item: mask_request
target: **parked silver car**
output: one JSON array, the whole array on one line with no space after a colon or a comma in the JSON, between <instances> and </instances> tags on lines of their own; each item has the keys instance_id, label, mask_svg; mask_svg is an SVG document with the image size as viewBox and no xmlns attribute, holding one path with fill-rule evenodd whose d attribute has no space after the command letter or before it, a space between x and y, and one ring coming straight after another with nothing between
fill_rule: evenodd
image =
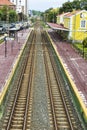
<instances>
[{"instance_id":1,"label":"parked silver car","mask_svg":"<svg viewBox=\"0 0 87 130\"><path fill-rule=\"evenodd\" d=\"M6 28L2 25L0 25L0 34L2 34L6 33Z\"/></svg>"}]
</instances>

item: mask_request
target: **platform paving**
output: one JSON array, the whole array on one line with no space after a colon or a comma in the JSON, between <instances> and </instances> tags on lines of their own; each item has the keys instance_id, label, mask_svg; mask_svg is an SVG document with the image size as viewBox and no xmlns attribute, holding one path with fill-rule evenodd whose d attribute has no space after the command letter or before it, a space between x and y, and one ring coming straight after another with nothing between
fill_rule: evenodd
<instances>
[{"instance_id":1,"label":"platform paving","mask_svg":"<svg viewBox=\"0 0 87 130\"><path fill-rule=\"evenodd\" d=\"M61 40L59 40L59 36L58 38L57 33L54 33L51 29L49 32L53 40L55 45L56 45L57 49L62 60L64 65L68 72L71 78L74 82L78 90L78 92L80 95L87 109L87 60L84 59L75 49L76 48L73 48L72 44L66 43L68 42L64 42Z\"/></svg>"},{"instance_id":2,"label":"platform paving","mask_svg":"<svg viewBox=\"0 0 87 130\"><path fill-rule=\"evenodd\" d=\"M5 43L4 41L1 45L0 43L0 92L1 94L3 90L6 82L7 81L13 67L17 58L22 47L25 42L26 39L30 31L30 29L26 29L26 30L19 31L18 34L19 34L17 39L16 37L15 39L11 41L12 40L7 41L6 48L7 48L7 52L5 52Z\"/></svg>"}]
</instances>

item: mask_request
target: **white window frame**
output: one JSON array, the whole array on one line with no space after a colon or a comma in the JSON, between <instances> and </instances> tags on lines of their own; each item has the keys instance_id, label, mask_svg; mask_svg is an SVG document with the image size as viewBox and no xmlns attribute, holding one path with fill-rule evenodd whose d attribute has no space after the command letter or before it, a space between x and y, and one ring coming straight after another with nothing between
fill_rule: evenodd
<instances>
[{"instance_id":1,"label":"white window frame","mask_svg":"<svg viewBox=\"0 0 87 130\"><path fill-rule=\"evenodd\" d=\"M86 20L81 20L80 25L81 28L86 28L86 24ZM85 22L85 23L81 23L84 22ZM83 24L83 25L82 26L82 24Z\"/></svg>"}]
</instances>

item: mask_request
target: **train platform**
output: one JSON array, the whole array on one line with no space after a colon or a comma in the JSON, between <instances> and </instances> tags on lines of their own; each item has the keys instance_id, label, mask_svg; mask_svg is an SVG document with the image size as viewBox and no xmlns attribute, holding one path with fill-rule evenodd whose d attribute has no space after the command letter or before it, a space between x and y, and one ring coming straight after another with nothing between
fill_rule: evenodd
<instances>
[{"instance_id":1,"label":"train platform","mask_svg":"<svg viewBox=\"0 0 87 130\"><path fill-rule=\"evenodd\" d=\"M2 94L5 88L5 87L10 75L11 75L11 72L14 67L16 61L20 53L21 49L26 42L28 35L30 31L30 29L26 29L26 30L19 31L17 35L17 39L16 37L15 40L9 40L5 43L4 41L1 45L0 43L0 104L2 100Z\"/></svg>"},{"instance_id":2,"label":"train platform","mask_svg":"<svg viewBox=\"0 0 87 130\"><path fill-rule=\"evenodd\" d=\"M68 42L64 42L61 40L59 40L58 34L54 31L52 30L50 30L48 31L53 40L53 42L56 46L58 52L60 56L64 66L68 72L69 75L72 80L77 88L77 90L82 100L83 104L84 104L86 109L87 109L87 60L86 60L73 48L72 44L66 43Z\"/></svg>"}]
</instances>

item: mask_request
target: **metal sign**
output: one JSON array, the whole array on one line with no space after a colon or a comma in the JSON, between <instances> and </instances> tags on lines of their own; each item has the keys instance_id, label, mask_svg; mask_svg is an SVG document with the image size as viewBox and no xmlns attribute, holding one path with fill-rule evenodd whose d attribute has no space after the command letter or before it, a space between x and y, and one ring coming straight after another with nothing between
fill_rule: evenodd
<instances>
[{"instance_id":1,"label":"metal sign","mask_svg":"<svg viewBox=\"0 0 87 130\"><path fill-rule=\"evenodd\" d=\"M14 40L14 38L6 37L6 39L7 41L12 40Z\"/></svg>"}]
</instances>

